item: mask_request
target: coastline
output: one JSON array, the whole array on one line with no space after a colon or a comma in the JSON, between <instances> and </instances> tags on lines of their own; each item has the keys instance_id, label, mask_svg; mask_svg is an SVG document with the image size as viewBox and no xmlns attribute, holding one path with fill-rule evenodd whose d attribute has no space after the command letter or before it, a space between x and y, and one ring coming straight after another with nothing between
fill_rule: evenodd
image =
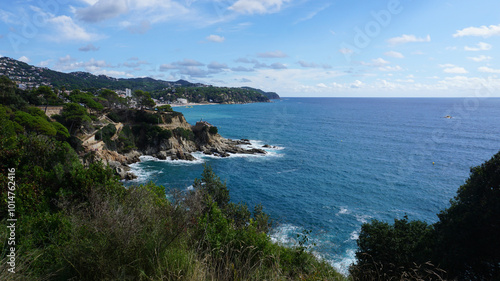
<instances>
[{"instance_id":1,"label":"coastline","mask_svg":"<svg viewBox=\"0 0 500 281\"><path fill-rule=\"evenodd\" d=\"M185 104L168 104L172 107L184 107L191 106L208 105L216 105L220 103L187 103ZM168 105L166 104L157 104L157 106Z\"/></svg>"}]
</instances>

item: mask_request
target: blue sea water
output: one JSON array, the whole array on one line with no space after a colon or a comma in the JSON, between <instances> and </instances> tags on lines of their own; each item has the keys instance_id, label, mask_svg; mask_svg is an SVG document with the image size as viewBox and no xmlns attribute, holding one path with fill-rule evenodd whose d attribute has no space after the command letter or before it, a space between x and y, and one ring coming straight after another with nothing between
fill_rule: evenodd
<instances>
[{"instance_id":1,"label":"blue sea water","mask_svg":"<svg viewBox=\"0 0 500 281\"><path fill-rule=\"evenodd\" d=\"M362 223L376 219L390 222L407 214L409 218L435 222L437 213L449 205L449 201L469 176L469 169L489 159L500 150L500 99L331 98L285 98L274 102L237 105L210 105L175 109L184 113L188 122L193 124L201 119L208 121L218 127L221 136L234 139L247 138L257 145L269 144L278 147L265 156L238 156L219 158L197 156L200 160L193 163L154 160L150 158L132 166L140 178L130 183L142 183L151 180L170 189L189 189L195 178L200 177L204 163L209 163L220 177L227 182L233 202L243 201L252 206L261 202L265 211L279 222L272 236L274 240L293 245L297 233L311 229L310 239L317 245L313 248L314 253L327 260L344 273L354 260L356 241ZM449 115L454 118L442 118Z\"/></svg>"}]
</instances>

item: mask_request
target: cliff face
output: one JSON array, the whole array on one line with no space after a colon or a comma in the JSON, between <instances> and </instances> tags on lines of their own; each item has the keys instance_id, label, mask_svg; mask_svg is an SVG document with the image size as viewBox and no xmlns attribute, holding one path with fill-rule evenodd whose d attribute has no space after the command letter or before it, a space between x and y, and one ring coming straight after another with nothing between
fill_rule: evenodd
<instances>
[{"instance_id":1,"label":"cliff face","mask_svg":"<svg viewBox=\"0 0 500 281\"><path fill-rule=\"evenodd\" d=\"M162 118L164 124L157 125L160 127L164 129L169 129L171 130L180 127L186 129L191 129L191 125L186 121L183 115L173 116L171 117L167 115L163 115Z\"/></svg>"},{"instance_id":2,"label":"cliff face","mask_svg":"<svg viewBox=\"0 0 500 281\"><path fill-rule=\"evenodd\" d=\"M141 152L145 155L150 155L161 159L165 159L169 158L173 160L195 160L191 153L199 151L204 153L204 154L222 157L226 157L231 154L265 154L266 152L261 149L245 149L239 146L245 144L250 144L248 140L233 140L224 138L213 130L214 126L207 122L198 122L193 126L186 122L183 116L182 118L183 122L180 127L184 128L189 127L189 131L193 132L193 139L187 139L182 136L175 135L168 139L161 142L156 146L149 146Z\"/></svg>"},{"instance_id":3,"label":"cliff face","mask_svg":"<svg viewBox=\"0 0 500 281\"><path fill-rule=\"evenodd\" d=\"M139 125L135 124L135 129L129 129L132 135L127 139L121 134L121 129L116 131L115 135L110 138L114 145L104 145L104 141L97 141L101 145L98 147L88 145L88 151L94 152L94 155L104 163L110 165L122 179L132 179L134 176L128 172L131 169L126 165L140 161L139 156L143 155L147 155L155 157L159 159L184 160L192 161L197 159L191 154L194 152L201 152L208 155L212 155L220 157L226 157L232 154L265 154L266 152L261 149L245 149L239 146L250 144L248 140L233 140L224 138L218 134L217 128L209 123L204 121L192 125L187 122L182 114L178 113L172 114L167 113L160 115L164 124L153 125ZM131 141L130 138L140 142L141 145L136 145L136 150L126 153L119 153L109 147L120 147L120 142ZM114 123L111 119L109 122L120 128L131 125L126 123ZM156 135L152 136L154 132Z\"/></svg>"}]
</instances>

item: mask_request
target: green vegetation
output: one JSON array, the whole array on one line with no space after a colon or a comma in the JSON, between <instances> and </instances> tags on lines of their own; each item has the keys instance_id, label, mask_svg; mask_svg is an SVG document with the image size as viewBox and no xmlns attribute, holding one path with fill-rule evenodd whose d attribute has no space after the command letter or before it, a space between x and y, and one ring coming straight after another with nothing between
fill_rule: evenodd
<instances>
[{"instance_id":1,"label":"green vegetation","mask_svg":"<svg viewBox=\"0 0 500 281\"><path fill-rule=\"evenodd\" d=\"M109 168L104 167L100 162L87 162L85 167L68 143L57 139L53 133L43 134L25 124L25 119L42 118L40 109L31 108L21 111L2 105L0 111L0 182L2 189L0 204L0 239L6 242L11 233L7 227L8 209L8 170L15 167L16 195L16 274L8 272L7 257L11 246L4 242L1 253L0 280L35 280L288 280L292 279L311 280L344 280L327 263L317 261L300 243L297 247L287 248L272 243L268 234L271 224L269 216L257 205L251 213L246 204L231 202L228 188L215 174L210 167L206 167L200 179L195 181L193 190L187 193L174 192L172 200L168 200L163 187L152 183L125 188ZM102 129L103 139L109 138L115 131L111 124ZM126 127L121 132L126 135L141 126ZM72 104L67 112L79 112L78 104ZM69 120L79 114L65 114L65 120ZM145 134L158 127L150 125Z\"/></svg>"},{"instance_id":2,"label":"green vegetation","mask_svg":"<svg viewBox=\"0 0 500 281\"><path fill-rule=\"evenodd\" d=\"M243 88L216 87L210 86L208 87L180 87L159 91L152 92L152 97L158 99L162 98L165 101L175 102L179 98L184 98L192 102L200 103L204 102L223 103L232 103L230 102L238 103L261 102L268 102L269 98L262 93L255 89Z\"/></svg>"},{"instance_id":3,"label":"green vegetation","mask_svg":"<svg viewBox=\"0 0 500 281\"><path fill-rule=\"evenodd\" d=\"M138 90L134 92L133 96L136 101L137 104L141 109L146 108L150 109L155 106L155 103L148 92L145 92L141 90Z\"/></svg>"},{"instance_id":4,"label":"green vegetation","mask_svg":"<svg viewBox=\"0 0 500 281\"><path fill-rule=\"evenodd\" d=\"M159 146L162 141L169 139L173 135L172 131L163 129L157 126L152 125L148 124L143 124L139 125L135 125L131 127L131 132L132 132L135 145L139 148L142 149L153 146Z\"/></svg>"},{"instance_id":5,"label":"green vegetation","mask_svg":"<svg viewBox=\"0 0 500 281\"><path fill-rule=\"evenodd\" d=\"M218 133L218 128L215 126L211 126L209 129L209 133L211 134L215 134L214 135Z\"/></svg>"},{"instance_id":6,"label":"green vegetation","mask_svg":"<svg viewBox=\"0 0 500 281\"><path fill-rule=\"evenodd\" d=\"M93 95L89 93L84 93L78 90L73 90L69 96L68 99L72 102L76 103L83 104L87 107L95 111L102 111L104 107L100 102L99 104L99 99Z\"/></svg>"},{"instance_id":7,"label":"green vegetation","mask_svg":"<svg viewBox=\"0 0 500 281\"><path fill-rule=\"evenodd\" d=\"M194 135L193 131L189 130L180 127L173 129L173 132L176 136L184 138L185 140L189 140L194 141L195 136Z\"/></svg>"},{"instance_id":8,"label":"green vegetation","mask_svg":"<svg viewBox=\"0 0 500 281\"><path fill-rule=\"evenodd\" d=\"M100 129L95 138L103 140L109 148L125 153L133 149L158 146L163 141L174 136L188 140L194 140L193 132L180 127L170 131L156 125L163 122L171 123L173 117L180 115L167 106L155 111L123 109L129 100L119 98L112 90L102 90L92 94L74 91L68 96L62 96L48 88L31 91L21 91L8 79L0 77L0 210L0 239L4 241L0 257L0 280L345 280L329 264L317 260L306 247L309 232L298 236L298 245L288 248L272 243L268 234L274 223L259 204L251 210L244 202L231 202L228 186L207 165L200 179L195 180L192 192L175 191L167 198L164 188L152 183L124 188L112 170L95 161L91 153L83 156L80 141L75 135L83 130L95 129L90 122L99 117L91 112L105 111L114 121L127 123L114 141L110 138L117 133L115 126L110 124ZM421 221L411 221L405 216L391 224L375 220L362 226L358 241L357 264L351 266L349 280L500 280L500 180L500 152L489 161L471 170L470 178L459 189L449 208L441 212L437 223L430 225ZM7 272L7 255L10 251L8 221L8 202L13 198L7 191L9 181L8 170L15 168L16 275ZM65 99L73 102L65 103L61 114L50 120L41 109L30 105L58 104ZM137 92L136 97L143 100L146 108L150 98L147 93ZM218 128L206 126L204 130L216 135Z\"/></svg>"},{"instance_id":9,"label":"green vegetation","mask_svg":"<svg viewBox=\"0 0 500 281\"><path fill-rule=\"evenodd\" d=\"M111 137L117 132L116 128L113 124L109 124L105 126L95 134L95 138L96 140L100 140L102 139L108 148L108 149L112 150L116 150L116 145L113 141L112 143Z\"/></svg>"},{"instance_id":10,"label":"green vegetation","mask_svg":"<svg viewBox=\"0 0 500 281\"><path fill-rule=\"evenodd\" d=\"M500 157L500 151L490 160L480 166L472 168L470 177L465 184L460 187L455 198L451 202L451 206L438 215L439 221L432 226L420 221L408 221L407 217L401 220L396 220L393 225L375 220L362 226L358 242L359 249L356 255L358 263L350 268L351 275L357 280L398 280L402 279L439 280L448 278L462 280L500 280L500 243L498 239L500 234Z\"/></svg>"},{"instance_id":11,"label":"green vegetation","mask_svg":"<svg viewBox=\"0 0 500 281\"><path fill-rule=\"evenodd\" d=\"M173 110L171 106L169 105L162 105L164 106L160 106L156 109L159 111L164 112L173 112Z\"/></svg>"}]
</instances>

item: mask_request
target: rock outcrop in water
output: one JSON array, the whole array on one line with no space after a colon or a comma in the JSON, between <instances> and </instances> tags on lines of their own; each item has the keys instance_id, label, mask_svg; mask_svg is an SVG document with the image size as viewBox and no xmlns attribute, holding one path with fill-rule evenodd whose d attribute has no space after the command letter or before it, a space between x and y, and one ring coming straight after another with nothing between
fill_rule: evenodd
<instances>
[{"instance_id":1,"label":"rock outcrop in water","mask_svg":"<svg viewBox=\"0 0 500 281\"><path fill-rule=\"evenodd\" d=\"M139 157L143 155L152 156L159 159L181 160L192 161L197 160L191 153L198 152L219 157L227 157L233 154L258 154L262 155L267 154L265 150L257 148L243 148L251 146L250 140L245 139L237 140L227 139L218 134L218 129L211 124L205 121L197 122L194 126L188 123L182 114L176 112L174 115L164 114L161 115L162 123L158 125L151 125L147 128L137 128L134 138L138 141L151 131L161 131L155 138L145 139L149 140L138 144L135 149L127 153L120 153L111 149L102 141L87 142L88 151L94 151L96 158L113 168L120 178L128 180L136 178L130 171L128 164L134 163L140 161ZM120 134L122 129L129 124L116 123L109 119L105 120L117 128L115 135L110 138L117 147L124 141L123 134ZM87 139L94 139L87 136ZM268 145L262 148L271 147ZM160 135L164 137L157 137Z\"/></svg>"}]
</instances>

